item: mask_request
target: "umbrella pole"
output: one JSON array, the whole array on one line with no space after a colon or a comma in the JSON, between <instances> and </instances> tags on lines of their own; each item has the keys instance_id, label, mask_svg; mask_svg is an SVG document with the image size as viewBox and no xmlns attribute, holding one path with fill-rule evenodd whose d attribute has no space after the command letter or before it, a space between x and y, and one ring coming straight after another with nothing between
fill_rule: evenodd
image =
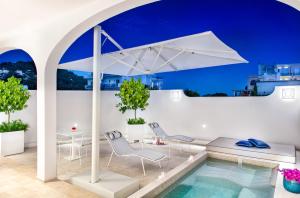
<instances>
[{"instance_id":1,"label":"umbrella pole","mask_svg":"<svg viewBox=\"0 0 300 198\"><path fill-rule=\"evenodd\" d=\"M93 81L92 114L92 151L91 178L91 183L95 183L100 179L99 176L99 155L100 147L99 143L100 137L99 131L100 113L100 67L101 45L101 27L97 25L94 29L93 53Z\"/></svg>"}]
</instances>

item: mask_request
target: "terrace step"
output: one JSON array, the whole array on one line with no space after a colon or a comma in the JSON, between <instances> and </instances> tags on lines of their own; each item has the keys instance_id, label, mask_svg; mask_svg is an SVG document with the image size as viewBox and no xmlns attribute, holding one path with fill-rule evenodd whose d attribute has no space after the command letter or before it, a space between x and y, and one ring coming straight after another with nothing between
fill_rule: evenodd
<instances>
[{"instance_id":1,"label":"terrace step","mask_svg":"<svg viewBox=\"0 0 300 198\"><path fill-rule=\"evenodd\" d=\"M108 198L120 198L127 197L135 192L139 190L139 181L136 179L109 171L103 171L105 170L101 171L99 176L100 180L94 184L90 183L90 177L91 173L89 172L88 172L72 177L70 181L73 184L80 187L97 194L101 197Z\"/></svg>"}]
</instances>

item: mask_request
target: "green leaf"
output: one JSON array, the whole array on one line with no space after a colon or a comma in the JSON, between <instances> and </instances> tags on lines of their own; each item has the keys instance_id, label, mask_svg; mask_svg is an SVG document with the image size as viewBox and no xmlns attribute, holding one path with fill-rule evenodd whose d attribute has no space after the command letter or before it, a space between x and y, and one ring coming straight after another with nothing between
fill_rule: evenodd
<instances>
[{"instance_id":1,"label":"green leaf","mask_svg":"<svg viewBox=\"0 0 300 198\"><path fill-rule=\"evenodd\" d=\"M24 88L24 87L21 83L21 79L15 78L16 77L11 77L4 81L0 80L0 112L4 112L4 113L8 114L11 112L20 111L27 107L26 103L28 100L30 96L30 94L28 90Z\"/></svg>"},{"instance_id":2,"label":"green leaf","mask_svg":"<svg viewBox=\"0 0 300 198\"><path fill-rule=\"evenodd\" d=\"M149 104L147 102L150 96L150 92L145 86L142 82L141 79L135 80L132 78L129 80L124 80L120 88L120 92L114 95L117 97L121 100L117 105L117 106L122 113L124 113L128 110L137 110L139 109L144 111Z\"/></svg>"}]
</instances>

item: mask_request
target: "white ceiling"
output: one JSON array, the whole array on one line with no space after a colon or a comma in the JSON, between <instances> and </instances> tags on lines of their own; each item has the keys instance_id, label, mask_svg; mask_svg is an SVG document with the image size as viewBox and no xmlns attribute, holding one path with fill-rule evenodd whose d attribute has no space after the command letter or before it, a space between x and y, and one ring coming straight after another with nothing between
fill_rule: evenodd
<instances>
[{"instance_id":1,"label":"white ceiling","mask_svg":"<svg viewBox=\"0 0 300 198\"><path fill-rule=\"evenodd\" d=\"M93 2L102 0L0 0L0 5L1 9L0 14L0 40L10 35L15 33L15 31L20 31L20 28L27 29L32 29L46 25L50 22L77 9L83 9L87 5Z\"/></svg>"}]
</instances>

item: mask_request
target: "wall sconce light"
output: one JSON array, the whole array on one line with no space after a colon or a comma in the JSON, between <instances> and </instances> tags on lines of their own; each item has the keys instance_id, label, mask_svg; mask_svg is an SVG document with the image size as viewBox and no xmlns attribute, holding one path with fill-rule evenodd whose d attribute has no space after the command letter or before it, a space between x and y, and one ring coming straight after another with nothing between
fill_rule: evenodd
<instances>
[{"instance_id":1,"label":"wall sconce light","mask_svg":"<svg viewBox=\"0 0 300 198\"><path fill-rule=\"evenodd\" d=\"M281 98L284 99L295 99L296 97L296 92L294 87L289 87L287 88L282 88L282 93Z\"/></svg>"},{"instance_id":2,"label":"wall sconce light","mask_svg":"<svg viewBox=\"0 0 300 198\"><path fill-rule=\"evenodd\" d=\"M190 155L188 159L188 161L193 161L194 160L194 156L192 155Z\"/></svg>"},{"instance_id":3,"label":"wall sconce light","mask_svg":"<svg viewBox=\"0 0 300 198\"><path fill-rule=\"evenodd\" d=\"M182 91L180 90L173 90L172 92L171 90L171 95L170 96L172 101L177 102L179 102L181 100L182 96Z\"/></svg>"},{"instance_id":4,"label":"wall sconce light","mask_svg":"<svg viewBox=\"0 0 300 198\"><path fill-rule=\"evenodd\" d=\"M158 179L163 179L165 176L165 172L161 172L161 173L158 177Z\"/></svg>"}]
</instances>

